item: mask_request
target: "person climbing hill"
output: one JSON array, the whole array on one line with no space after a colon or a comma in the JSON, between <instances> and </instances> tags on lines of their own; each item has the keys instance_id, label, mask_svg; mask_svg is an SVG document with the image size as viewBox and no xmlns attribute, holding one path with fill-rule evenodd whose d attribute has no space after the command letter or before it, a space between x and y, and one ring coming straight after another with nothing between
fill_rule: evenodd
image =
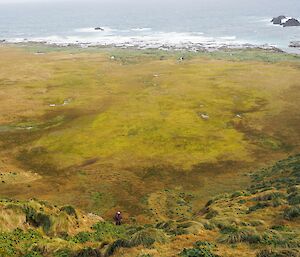
<instances>
[{"instance_id":1,"label":"person climbing hill","mask_svg":"<svg viewBox=\"0 0 300 257\"><path fill-rule=\"evenodd\" d=\"M122 221L122 216L120 211L119 211L115 214L114 218L116 226L117 225L121 225Z\"/></svg>"}]
</instances>

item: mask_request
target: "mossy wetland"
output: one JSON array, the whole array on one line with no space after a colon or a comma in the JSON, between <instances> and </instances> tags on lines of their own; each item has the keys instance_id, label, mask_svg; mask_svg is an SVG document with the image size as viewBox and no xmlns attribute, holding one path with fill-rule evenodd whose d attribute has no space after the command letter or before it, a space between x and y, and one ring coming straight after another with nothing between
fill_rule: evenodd
<instances>
[{"instance_id":1,"label":"mossy wetland","mask_svg":"<svg viewBox=\"0 0 300 257\"><path fill-rule=\"evenodd\" d=\"M297 256L299 231L297 225L299 213L298 179L300 135L300 57L261 49L225 50L195 53L170 51L97 48L53 47L34 44L30 45L0 45L0 196L4 199L1 203L7 219L10 213L18 213L17 219L0 226L4 237L22 241L21 253L25 256L32 250L38 256L101 256L109 252L119 256ZM76 212L97 214L108 221L101 228L77 223L80 216ZM122 210L126 224L116 232L109 222L115 210ZM27 237L36 239L37 248L28 248ZM67 235L57 229L56 223L63 224ZM23 208L32 197L31 208ZM82 252L83 246L92 254ZM106 237L100 237L102 231ZM65 247L56 247L60 243ZM47 207L57 205L64 207Z\"/></svg>"}]
</instances>

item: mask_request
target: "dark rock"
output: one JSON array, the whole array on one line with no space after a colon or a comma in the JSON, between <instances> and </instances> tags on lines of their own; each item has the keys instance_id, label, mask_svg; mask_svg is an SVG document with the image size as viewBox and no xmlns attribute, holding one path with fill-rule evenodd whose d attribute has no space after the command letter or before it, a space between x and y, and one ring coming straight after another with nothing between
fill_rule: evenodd
<instances>
[{"instance_id":1,"label":"dark rock","mask_svg":"<svg viewBox=\"0 0 300 257\"><path fill-rule=\"evenodd\" d=\"M287 18L283 15L281 15L277 17L274 17L271 21L273 24L280 25L282 24L282 20Z\"/></svg>"},{"instance_id":2,"label":"dark rock","mask_svg":"<svg viewBox=\"0 0 300 257\"><path fill-rule=\"evenodd\" d=\"M300 41L292 41L291 43L290 41L289 47L291 47L300 48Z\"/></svg>"},{"instance_id":3,"label":"dark rock","mask_svg":"<svg viewBox=\"0 0 300 257\"><path fill-rule=\"evenodd\" d=\"M95 30L102 31L104 31L104 29L100 27L96 27Z\"/></svg>"},{"instance_id":4,"label":"dark rock","mask_svg":"<svg viewBox=\"0 0 300 257\"><path fill-rule=\"evenodd\" d=\"M294 18L292 18L288 20L283 24L283 27L298 26L300 26L300 22L296 19Z\"/></svg>"}]
</instances>

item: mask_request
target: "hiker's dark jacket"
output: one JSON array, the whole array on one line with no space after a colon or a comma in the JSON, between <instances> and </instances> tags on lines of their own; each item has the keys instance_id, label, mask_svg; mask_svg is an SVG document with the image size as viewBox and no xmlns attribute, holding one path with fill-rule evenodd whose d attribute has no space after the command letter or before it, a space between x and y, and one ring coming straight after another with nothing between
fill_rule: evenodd
<instances>
[{"instance_id":1,"label":"hiker's dark jacket","mask_svg":"<svg viewBox=\"0 0 300 257\"><path fill-rule=\"evenodd\" d=\"M114 217L114 219L117 225L120 225L122 220L122 215L117 213L116 214Z\"/></svg>"}]
</instances>

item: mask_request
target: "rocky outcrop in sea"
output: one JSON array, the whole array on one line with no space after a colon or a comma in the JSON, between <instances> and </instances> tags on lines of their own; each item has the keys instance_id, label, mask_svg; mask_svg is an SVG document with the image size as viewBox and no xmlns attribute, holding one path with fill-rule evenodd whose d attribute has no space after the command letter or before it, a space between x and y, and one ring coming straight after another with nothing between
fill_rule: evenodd
<instances>
[{"instance_id":1,"label":"rocky outcrop in sea","mask_svg":"<svg viewBox=\"0 0 300 257\"><path fill-rule=\"evenodd\" d=\"M282 24L282 20L286 19L286 16L282 15L281 15L277 17L275 17L270 21L275 25L281 25Z\"/></svg>"},{"instance_id":2,"label":"rocky outcrop in sea","mask_svg":"<svg viewBox=\"0 0 300 257\"><path fill-rule=\"evenodd\" d=\"M291 41L289 45L289 47L300 48L300 41Z\"/></svg>"},{"instance_id":3,"label":"rocky outcrop in sea","mask_svg":"<svg viewBox=\"0 0 300 257\"><path fill-rule=\"evenodd\" d=\"M283 27L299 26L300 26L300 22L296 19L294 18L292 18L288 20L284 23L283 22Z\"/></svg>"},{"instance_id":4,"label":"rocky outcrop in sea","mask_svg":"<svg viewBox=\"0 0 300 257\"><path fill-rule=\"evenodd\" d=\"M283 15L279 15L281 16L275 17L270 21L275 25L283 25L281 26L285 27L300 26L300 22L295 18L287 18L287 17Z\"/></svg>"}]
</instances>

